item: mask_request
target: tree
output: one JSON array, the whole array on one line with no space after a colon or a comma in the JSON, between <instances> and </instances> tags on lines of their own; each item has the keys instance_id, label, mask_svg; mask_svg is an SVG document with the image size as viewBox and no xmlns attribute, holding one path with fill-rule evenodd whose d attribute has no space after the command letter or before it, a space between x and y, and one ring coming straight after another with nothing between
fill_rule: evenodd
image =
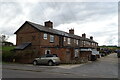
<instances>
[{"instance_id":1,"label":"tree","mask_svg":"<svg viewBox=\"0 0 120 80\"><path fill-rule=\"evenodd\" d=\"M0 35L0 42L6 42L6 41L9 37L10 36L4 35Z\"/></svg>"}]
</instances>

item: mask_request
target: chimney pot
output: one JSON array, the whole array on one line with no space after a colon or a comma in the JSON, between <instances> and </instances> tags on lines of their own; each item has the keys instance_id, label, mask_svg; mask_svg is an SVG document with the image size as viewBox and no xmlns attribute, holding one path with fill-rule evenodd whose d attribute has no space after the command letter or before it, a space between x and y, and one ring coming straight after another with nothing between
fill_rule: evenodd
<instances>
[{"instance_id":1,"label":"chimney pot","mask_svg":"<svg viewBox=\"0 0 120 80\"><path fill-rule=\"evenodd\" d=\"M52 28L53 28L53 21L52 23L49 19L49 21L44 22L45 27Z\"/></svg>"},{"instance_id":2,"label":"chimney pot","mask_svg":"<svg viewBox=\"0 0 120 80\"><path fill-rule=\"evenodd\" d=\"M85 33L81 35L83 36L81 37L86 38L86 34Z\"/></svg>"},{"instance_id":3,"label":"chimney pot","mask_svg":"<svg viewBox=\"0 0 120 80\"><path fill-rule=\"evenodd\" d=\"M93 36L90 36L90 39L93 40Z\"/></svg>"},{"instance_id":4,"label":"chimney pot","mask_svg":"<svg viewBox=\"0 0 120 80\"><path fill-rule=\"evenodd\" d=\"M69 32L70 34L74 34L74 29L70 29Z\"/></svg>"}]
</instances>

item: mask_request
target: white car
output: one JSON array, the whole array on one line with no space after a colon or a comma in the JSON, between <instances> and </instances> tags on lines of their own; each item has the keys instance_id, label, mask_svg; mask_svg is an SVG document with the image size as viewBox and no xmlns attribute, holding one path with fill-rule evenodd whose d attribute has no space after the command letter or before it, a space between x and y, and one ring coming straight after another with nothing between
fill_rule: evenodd
<instances>
[{"instance_id":1,"label":"white car","mask_svg":"<svg viewBox=\"0 0 120 80\"><path fill-rule=\"evenodd\" d=\"M59 65L60 64L60 60L58 56L55 54L46 54L42 56L34 59L33 64L33 65L42 64L46 64L50 66L55 65Z\"/></svg>"}]
</instances>

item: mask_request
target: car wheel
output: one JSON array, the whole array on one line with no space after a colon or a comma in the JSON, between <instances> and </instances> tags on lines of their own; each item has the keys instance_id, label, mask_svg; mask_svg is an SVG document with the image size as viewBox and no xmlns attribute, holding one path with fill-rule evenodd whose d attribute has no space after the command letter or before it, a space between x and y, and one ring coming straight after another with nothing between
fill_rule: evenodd
<instances>
[{"instance_id":1,"label":"car wheel","mask_svg":"<svg viewBox=\"0 0 120 80\"><path fill-rule=\"evenodd\" d=\"M48 64L50 66L54 65L53 64L53 61L49 61Z\"/></svg>"},{"instance_id":2,"label":"car wheel","mask_svg":"<svg viewBox=\"0 0 120 80\"><path fill-rule=\"evenodd\" d=\"M37 65L37 61L33 61L33 65Z\"/></svg>"}]
</instances>

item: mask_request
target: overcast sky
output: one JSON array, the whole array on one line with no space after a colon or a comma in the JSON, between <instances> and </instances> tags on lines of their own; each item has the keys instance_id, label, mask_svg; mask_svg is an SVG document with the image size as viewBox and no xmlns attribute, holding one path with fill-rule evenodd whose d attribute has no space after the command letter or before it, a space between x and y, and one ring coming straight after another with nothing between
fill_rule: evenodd
<instances>
[{"instance_id":1,"label":"overcast sky","mask_svg":"<svg viewBox=\"0 0 120 80\"><path fill-rule=\"evenodd\" d=\"M4 1L6 2L0 2L0 33L4 34L9 36L9 37L8 41L13 42L15 45L16 41L16 37L14 33L25 21L29 21L40 24L44 25L44 22L50 20L54 23L54 28L60 30L68 32L70 28L74 28L76 36L77 35L82 35L82 33L86 33L87 37L93 36L93 39L99 43L99 45L118 45L118 2L38 2L22 2L18 1L14 2L10 2Z\"/></svg>"}]
</instances>

